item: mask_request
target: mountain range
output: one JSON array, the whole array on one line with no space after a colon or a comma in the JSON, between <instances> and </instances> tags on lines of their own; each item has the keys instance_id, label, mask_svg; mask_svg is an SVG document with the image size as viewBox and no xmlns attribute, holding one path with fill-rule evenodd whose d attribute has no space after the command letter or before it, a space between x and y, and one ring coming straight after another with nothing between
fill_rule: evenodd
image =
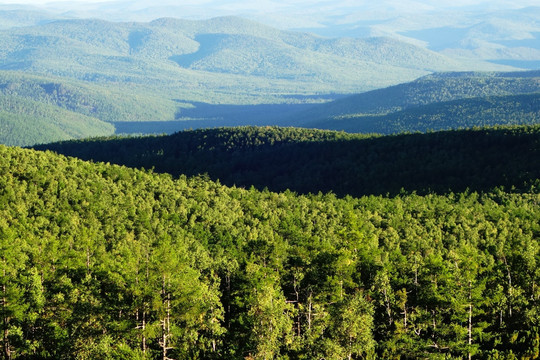
<instances>
[{"instance_id":1,"label":"mountain range","mask_svg":"<svg viewBox=\"0 0 540 360\"><path fill-rule=\"evenodd\" d=\"M167 125L167 132L191 127L237 125L299 125L301 121L290 117L307 107L337 99L347 95L404 83L435 72L514 69L507 66L450 57L411 43L388 37L358 38L327 38L304 32L282 30L238 17L222 17L205 20L187 20L163 18L148 22L113 22L95 19L69 19L45 21L33 11L24 18L22 12L15 12L16 16L29 22L36 21L37 25L13 27L0 31L0 77L3 81L2 94L22 97L29 101L37 101L72 112L71 116L84 116L83 120L72 121L70 126L62 125L52 117L45 128L58 128L38 135L30 133L39 127L24 125L29 141L12 139L19 117L29 116L31 122L43 124L45 118L36 120L21 107L5 107L3 122L10 131L4 131L2 142L9 144L27 145L76 137L107 135L115 132L110 123L126 132L145 132L154 121L177 121ZM89 125L83 132L74 129L95 121L100 126ZM150 132L160 132L162 128L156 125Z\"/></svg>"},{"instance_id":2,"label":"mountain range","mask_svg":"<svg viewBox=\"0 0 540 360\"><path fill-rule=\"evenodd\" d=\"M500 1L436 2L417 0L398 1L386 0L375 3L351 3L344 0L332 2L322 1L290 1L285 4L278 1L259 2L256 6L244 0L225 1L209 0L202 2L176 2L164 0L148 2L144 0L136 1L117 0L104 2L62 2L36 6L22 5L0 5L1 28L39 24L53 20L71 18L99 18L117 22L148 22L161 17L175 17L194 20L199 20L222 16L239 16L281 29L308 32L328 37L390 37L425 47L448 55L508 64L528 69L536 69L539 65L540 8L536 2L527 0L511 2Z\"/></svg>"},{"instance_id":3,"label":"mountain range","mask_svg":"<svg viewBox=\"0 0 540 360\"><path fill-rule=\"evenodd\" d=\"M98 20L60 20L41 25L8 29L0 33L0 69L25 71L45 75L55 75L91 81L130 82L167 88L177 92L178 88L228 93L224 88L232 87L230 93L246 95L261 92L284 94L343 93L358 92L391 85L410 80L434 71L443 71L504 69L500 66L453 59L411 44L388 38L353 39L347 38L328 39L305 33L284 31L236 17L223 17L200 21L193 21L165 18L146 23L117 23Z\"/></svg>"}]
</instances>

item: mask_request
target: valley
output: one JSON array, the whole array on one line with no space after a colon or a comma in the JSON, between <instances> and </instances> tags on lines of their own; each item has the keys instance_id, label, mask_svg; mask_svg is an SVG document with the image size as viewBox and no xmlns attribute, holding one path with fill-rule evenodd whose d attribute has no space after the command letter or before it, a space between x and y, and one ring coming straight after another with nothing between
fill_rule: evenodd
<instances>
[{"instance_id":1,"label":"valley","mask_svg":"<svg viewBox=\"0 0 540 360\"><path fill-rule=\"evenodd\" d=\"M236 17L220 17L199 21L164 18L145 23L110 22L96 19L77 19L57 20L37 25L14 27L0 31L0 75L3 79L2 94L20 96L73 112L72 116L90 116L79 123L102 121L117 125L121 130L131 133L145 133L149 123L138 128L134 122L190 121L153 129L153 133L205 126L268 125L303 126L296 110L322 104L353 94L408 82L434 72L473 70L504 70L513 68L480 61L451 58L415 45L387 37L359 38L324 38L312 34L281 30ZM109 127L83 132L52 128L47 135L29 135L30 141L3 138L2 143L20 145L63 140L69 138L113 134L114 130ZM17 111L6 109L10 116L21 116ZM55 121L50 121L49 127L59 127ZM131 123L129 129L122 125L123 121ZM5 117L6 127L12 129Z\"/></svg>"}]
</instances>

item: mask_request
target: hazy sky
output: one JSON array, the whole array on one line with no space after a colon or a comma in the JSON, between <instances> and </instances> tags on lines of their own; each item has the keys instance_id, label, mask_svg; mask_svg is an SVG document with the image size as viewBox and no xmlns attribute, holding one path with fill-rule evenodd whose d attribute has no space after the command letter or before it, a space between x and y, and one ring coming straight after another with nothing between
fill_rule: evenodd
<instances>
[{"instance_id":1,"label":"hazy sky","mask_svg":"<svg viewBox=\"0 0 540 360\"><path fill-rule=\"evenodd\" d=\"M350 7L361 8L373 3L372 1L362 0L337 0L333 1L325 0L261 0L257 1L247 0L231 0L227 1L217 0L189 0L185 1L173 0L134 0L130 2L152 6L163 4L180 6L184 5L193 6L218 6L225 7L229 6L234 7L245 5L250 5L250 7L256 5L262 8L297 7L306 6L311 7L315 6ZM529 6L539 6L538 0L498 0L493 1L479 0L403 0L399 1L389 0L384 0L376 2L383 6L386 4L393 6L400 4L405 8L411 5L435 8L448 7L456 7L483 4L490 6L514 8ZM37 5L50 4L58 5L62 3L67 6L74 5L74 3L83 4L115 2L110 0L0 0L0 4L33 4Z\"/></svg>"},{"instance_id":2,"label":"hazy sky","mask_svg":"<svg viewBox=\"0 0 540 360\"><path fill-rule=\"evenodd\" d=\"M463 10L467 11L471 10L490 11L516 9L531 6L540 6L539 0L365 0L0 0L0 5L10 4L15 5L33 5L69 17L97 17L113 21L150 21L159 17L175 17L189 19L202 19L219 16L241 16L284 29L307 29L324 28L331 24L335 25L350 24L362 21L384 21L390 19L397 21L401 16L407 17L407 21L435 22L431 27L436 27L439 22L446 23L454 14L446 15L447 11ZM407 25L403 29L415 29ZM351 34L355 36L363 36L367 34Z\"/></svg>"}]
</instances>

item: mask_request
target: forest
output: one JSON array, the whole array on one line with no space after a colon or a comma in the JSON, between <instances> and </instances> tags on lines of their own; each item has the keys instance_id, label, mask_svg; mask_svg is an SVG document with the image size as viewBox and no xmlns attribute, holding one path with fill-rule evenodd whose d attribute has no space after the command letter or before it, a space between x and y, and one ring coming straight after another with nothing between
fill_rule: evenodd
<instances>
[{"instance_id":1,"label":"forest","mask_svg":"<svg viewBox=\"0 0 540 360\"><path fill-rule=\"evenodd\" d=\"M422 28L391 32L395 20L384 20L386 28L359 27L370 38L330 38L274 27L231 15L198 20L168 18L118 22L23 10L7 11L0 7L0 360L178 360L182 359L267 360L453 359L524 360L540 358L540 70L522 71L504 64L507 56L525 61L533 57L537 8L512 12L505 22L493 13L476 25L450 27L456 43L483 43L470 58L431 49L441 40L405 41L407 35L432 36L448 28ZM510 37L500 40L485 36L494 31ZM415 27L409 16L395 21ZM523 45L511 50L510 43Z\"/></svg>"},{"instance_id":2,"label":"forest","mask_svg":"<svg viewBox=\"0 0 540 360\"><path fill-rule=\"evenodd\" d=\"M523 181L522 173L504 172L507 183L523 186L492 186L489 190L405 191L390 195L338 196L329 191L301 194L289 190L278 192L252 187L226 186L205 176L174 175L102 162L89 162L47 151L0 146L0 236L1 348L3 359L391 359L533 359L539 357L540 343L538 304L540 297L538 268L540 223L538 175L533 181ZM224 146L233 142L241 149L259 146L265 132L268 146L290 146L311 136L311 143L376 141L387 137L360 140L347 133L249 128L245 131L193 132L187 136L201 135L200 149ZM533 151L540 143L537 126L472 131L499 142L506 138ZM508 145L492 156L504 158ZM429 163L434 175L439 171L437 161ZM413 135L418 142L435 134ZM317 174L306 174L316 182ZM401 137L388 137L390 143ZM242 136L251 132L260 136Z\"/></svg>"},{"instance_id":3,"label":"forest","mask_svg":"<svg viewBox=\"0 0 540 360\"><path fill-rule=\"evenodd\" d=\"M282 127L240 127L185 131L163 136L111 137L69 141L35 146L39 150L47 149L86 160L103 161L139 168L152 169L156 172L190 176L204 174L228 186L255 187L260 190L284 191L288 189L302 194L324 192L332 192L339 196L396 195L403 191L422 194L471 191L489 191L498 186L527 190L540 178L540 125L522 126L489 127L438 132L401 134L388 136Z\"/></svg>"}]
</instances>

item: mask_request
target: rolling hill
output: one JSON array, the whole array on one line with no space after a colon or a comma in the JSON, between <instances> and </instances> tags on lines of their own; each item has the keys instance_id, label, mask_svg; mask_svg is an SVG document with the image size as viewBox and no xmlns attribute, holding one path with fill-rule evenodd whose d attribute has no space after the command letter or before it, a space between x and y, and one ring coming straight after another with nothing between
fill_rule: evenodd
<instances>
[{"instance_id":1,"label":"rolling hill","mask_svg":"<svg viewBox=\"0 0 540 360\"><path fill-rule=\"evenodd\" d=\"M185 105L147 93L144 88L119 84L98 84L51 76L39 76L13 71L0 71L0 101L2 105L2 130L0 134L0 143L21 146L75 138L110 135L115 132L115 126L111 123L121 121L143 121L151 119L174 118L176 113Z\"/></svg>"},{"instance_id":2,"label":"rolling hill","mask_svg":"<svg viewBox=\"0 0 540 360\"><path fill-rule=\"evenodd\" d=\"M421 132L467 128L501 125L528 125L540 123L540 93L523 95L501 96L495 96L465 99L434 103L398 111L385 115L374 115L356 114L346 115L328 120L312 121L304 126L315 128L341 130L351 132L391 134L405 132Z\"/></svg>"},{"instance_id":3,"label":"rolling hill","mask_svg":"<svg viewBox=\"0 0 540 360\"><path fill-rule=\"evenodd\" d=\"M77 138L110 135L114 133L114 126L101 120L40 102L26 99L15 95L1 95L0 100L0 144L21 146Z\"/></svg>"},{"instance_id":4,"label":"rolling hill","mask_svg":"<svg viewBox=\"0 0 540 360\"><path fill-rule=\"evenodd\" d=\"M403 131L425 131L429 129L447 129L463 127L525 123L534 123L538 122L537 95L540 91L540 71L525 71L524 72L496 73L439 73L426 76L412 82L350 96L328 103L319 105L298 114L290 120L301 126L344 130L354 132L370 132L393 133Z\"/></svg>"},{"instance_id":5,"label":"rolling hill","mask_svg":"<svg viewBox=\"0 0 540 360\"><path fill-rule=\"evenodd\" d=\"M272 93L283 96L287 94L308 95L316 93L348 93L378 88L410 80L434 71L497 69L497 65L464 63L407 43L383 38L365 39L327 39L304 33L283 31L236 17L224 17L201 21L160 19L147 23L115 23L98 20L63 20L36 26L5 30L0 33L0 69L18 70L41 74L51 74L90 81L109 82L128 82L163 88L173 92L171 98L182 94L181 100L193 100L199 90L209 92L207 100L226 99L225 95L250 98L255 94L263 98ZM185 89L190 88L194 93L189 98Z\"/></svg>"},{"instance_id":6,"label":"rolling hill","mask_svg":"<svg viewBox=\"0 0 540 360\"><path fill-rule=\"evenodd\" d=\"M303 104L314 104L334 99L342 94L382 87L414 79L430 72L494 68L499 66L480 63L461 62L414 45L387 38L354 39L348 38L331 39L300 32L284 31L236 17L222 17L201 21L161 18L148 23L117 23L94 19L46 21L38 25L0 30L0 94L19 96L113 124L131 122L130 126L118 126L130 132L141 132L160 121L180 121L178 128L233 125L285 125L290 114ZM1 140L11 144L28 145L37 140L30 140ZM221 115L215 112L222 105L232 105ZM29 131L39 131L34 125L20 124ZM24 116L15 115L9 122L24 121ZM101 132L83 132L77 136L93 136ZM270 110L260 114L260 105L265 105ZM38 141L47 141L47 137L41 133ZM50 141L60 140L62 137L49 137ZM138 121L149 123L139 127Z\"/></svg>"},{"instance_id":7,"label":"rolling hill","mask_svg":"<svg viewBox=\"0 0 540 360\"><path fill-rule=\"evenodd\" d=\"M0 5L0 27L6 27L35 25L57 18L97 18L115 21L150 21L163 17L176 17L190 19L205 19L211 17L240 14L246 18L279 28L313 33L328 37L388 37L416 44L452 57L466 58L473 61L482 60L519 67L525 69L538 69L540 58L540 21L540 8L534 1L528 0L511 3L500 1L487 4L475 4L448 2L435 5L413 1L403 1L399 3L392 1L351 5L345 1L326 2L322 11L321 2L305 3L288 3L285 7L273 2L249 6L241 1L229 1L225 7L221 1L206 1L202 4L178 4L167 1L154 1L150 4L143 1L126 1L116 0L96 3L49 4L38 7L30 7L22 5Z\"/></svg>"}]
</instances>

